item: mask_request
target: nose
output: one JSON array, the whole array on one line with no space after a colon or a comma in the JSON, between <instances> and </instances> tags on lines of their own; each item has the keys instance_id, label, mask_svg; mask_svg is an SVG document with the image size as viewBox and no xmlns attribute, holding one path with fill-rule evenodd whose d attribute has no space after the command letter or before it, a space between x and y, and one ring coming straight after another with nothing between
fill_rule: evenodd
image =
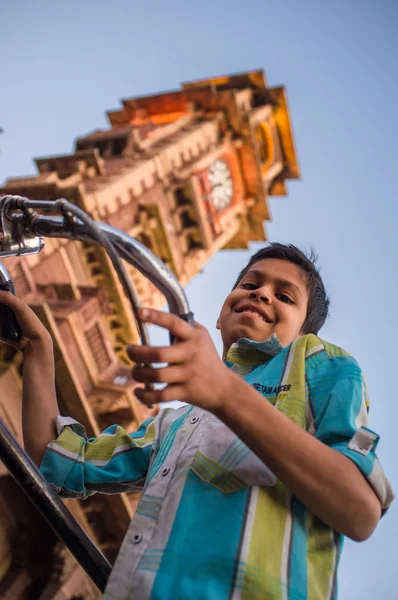
<instances>
[{"instance_id":1,"label":"nose","mask_svg":"<svg viewBox=\"0 0 398 600\"><path fill-rule=\"evenodd\" d=\"M268 292L263 289L259 290L259 289L255 290L252 290L249 295L249 298L253 300L259 300L265 304L269 304L270 302L270 297L268 293Z\"/></svg>"}]
</instances>

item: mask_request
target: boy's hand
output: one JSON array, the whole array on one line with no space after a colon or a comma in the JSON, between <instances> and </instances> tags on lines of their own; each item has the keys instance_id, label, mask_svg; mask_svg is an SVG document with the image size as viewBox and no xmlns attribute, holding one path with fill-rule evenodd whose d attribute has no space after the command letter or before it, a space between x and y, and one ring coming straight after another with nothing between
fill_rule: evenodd
<instances>
[{"instance_id":1,"label":"boy's hand","mask_svg":"<svg viewBox=\"0 0 398 600\"><path fill-rule=\"evenodd\" d=\"M0 338L1 342L5 343L25 353L26 349L37 343L51 345L52 343L51 337L47 330L35 314L26 303L11 293L0 290L0 303L6 304L13 310L21 330L21 339L17 342L6 339L2 337L2 325L0 321Z\"/></svg>"},{"instance_id":2,"label":"boy's hand","mask_svg":"<svg viewBox=\"0 0 398 600\"><path fill-rule=\"evenodd\" d=\"M172 346L162 347L141 346L131 345L127 348L128 355L137 364L131 372L136 381L146 383L168 383L166 387L160 390L148 390L139 388L134 391L136 395L144 404L149 405L176 400L191 403L213 412L218 412L224 400L226 383L233 375L219 357L207 329L196 323L194 327L173 314L150 309L141 309L138 316L142 321L158 325L168 330L175 336L176 340ZM168 363L166 367L154 368L147 365L151 363Z\"/></svg>"}]
</instances>

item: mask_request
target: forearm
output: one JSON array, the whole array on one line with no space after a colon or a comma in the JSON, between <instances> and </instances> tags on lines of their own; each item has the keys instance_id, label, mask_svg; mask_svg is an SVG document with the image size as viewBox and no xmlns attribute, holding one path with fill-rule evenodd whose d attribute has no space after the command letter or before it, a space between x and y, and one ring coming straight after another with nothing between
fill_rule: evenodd
<instances>
[{"instance_id":1,"label":"forearm","mask_svg":"<svg viewBox=\"0 0 398 600\"><path fill-rule=\"evenodd\" d=\"M22 415L23 437L26 451L35 463L39 466L42 460L48 443L56 437L55 420L59 413L56 399L54 362L52 342L50 337L31 341L24 351L23 376L23 398Z\"/></svg>"},{"instance_id":2,"label":"forearm","mask_svg":"<svg viewBox=\"0 0 398 600\"><path fill-rule=\"evenodd\" d=\"M226 400L217 412L217 416L248 446L303 503L310 511L333 528L358 541L365 539L371 534L380 517L381 510L379 500L355 464L340 453L330 448L299 427L276 409L244 381L232 374L228 387L225 391Z\"/></svg>"}]
</instances>

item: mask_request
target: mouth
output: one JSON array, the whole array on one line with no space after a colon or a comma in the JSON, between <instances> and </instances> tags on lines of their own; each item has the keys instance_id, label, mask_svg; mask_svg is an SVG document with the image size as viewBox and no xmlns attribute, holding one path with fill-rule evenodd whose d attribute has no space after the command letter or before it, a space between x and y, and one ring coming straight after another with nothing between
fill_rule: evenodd
<instances>
[{"instance_id":1,"label":"mouth","mask_svg":"<svg viewBox=\"0 0 398 600\"><path fill-rule=\"evenodd\" d=\"M267 323L271 323L272 321L262 307L251 304L246 304L234 310L237 313L244 313L250 315L254 318L259 319Z\"/></svg>"}]
</instances>

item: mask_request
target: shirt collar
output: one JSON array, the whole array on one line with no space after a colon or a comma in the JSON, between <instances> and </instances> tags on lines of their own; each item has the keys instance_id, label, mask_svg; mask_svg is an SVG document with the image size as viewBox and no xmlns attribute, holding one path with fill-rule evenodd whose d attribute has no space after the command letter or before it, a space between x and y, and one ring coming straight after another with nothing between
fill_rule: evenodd
<instances>
[{"instance_id":1,"label":"shirt collar","mask_svg":"<svg viewBox=\"0 0 398 600\"><path fill-rule=\"evenodd\" d=\"M270 360L280 352L283 348L276 334L274 334L262 341L256 341L245 338L241 338L231 346L227 353L225 361L227 362L239 365L243 367L254 367Z\"/></svg>"}]
</instances>

